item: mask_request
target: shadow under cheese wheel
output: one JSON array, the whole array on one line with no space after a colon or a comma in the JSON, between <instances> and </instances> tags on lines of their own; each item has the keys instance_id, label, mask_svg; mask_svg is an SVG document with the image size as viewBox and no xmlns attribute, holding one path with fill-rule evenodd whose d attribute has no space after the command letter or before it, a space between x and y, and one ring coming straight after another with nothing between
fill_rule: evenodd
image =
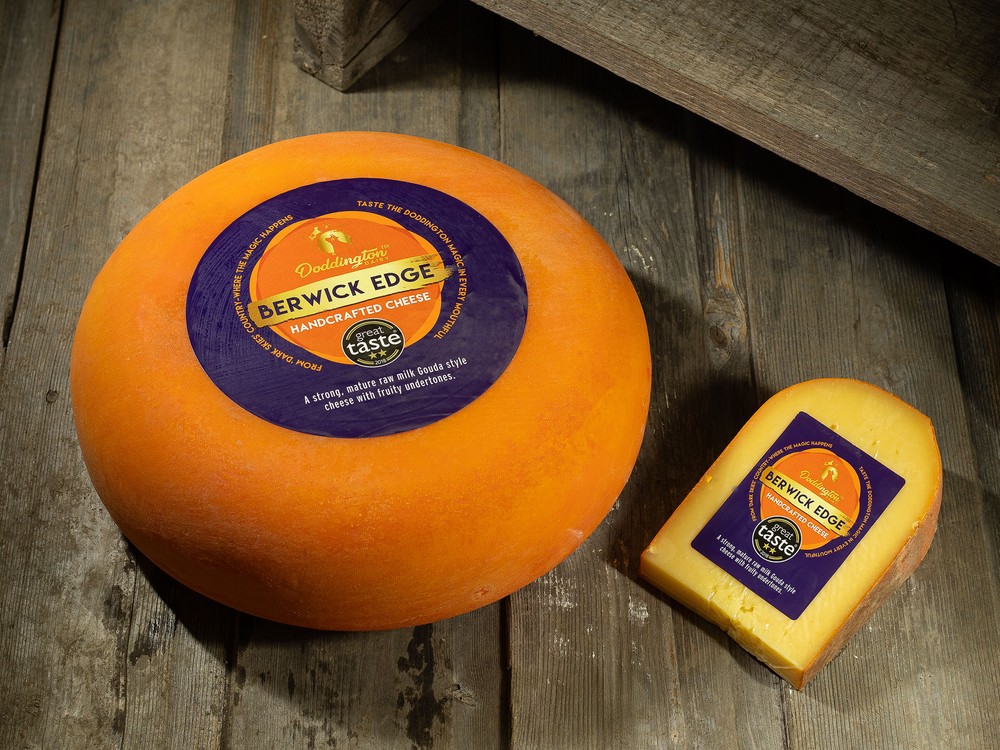
<instances>
[{"instance_id":1,"label":"shadow under cheese wheel","mask_svg":"<svg viewBox=\"0 0 1000 750\"><path fill-rule=\"evenodd\" d=\"M626 273L599 235L566 204L529 178L486 157L433 141L391 134L335 133L283 141L226 162L183 187L150 213L124 240L95 280L79 322L70 365L73 405L81 448L95 488L122 532L151 560L189 587L239 610L278 621L322 629L384 629L435 621L496 601L548 571L575 549L603 519L627 481L642 441L650 390L650 355L643 313Z\"/></svg>"}]
</instances>

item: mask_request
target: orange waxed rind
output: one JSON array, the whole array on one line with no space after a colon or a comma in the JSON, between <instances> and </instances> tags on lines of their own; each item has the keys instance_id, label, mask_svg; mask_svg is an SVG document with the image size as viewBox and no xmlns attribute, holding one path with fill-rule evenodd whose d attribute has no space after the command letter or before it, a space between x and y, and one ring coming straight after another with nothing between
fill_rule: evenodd
<instances>
[{"instance_id":1,"label":"orange waxed rind","mask_svg":"<svg viewBox=\"0 0 1000 750\"><path fill-rule=\"evenodd\" d=\"M603 519L627 480L639 448L648 407L650 364L644 317L626 273L598 234L562 201L522 174L479 155L427 140L375 133L315 135L273 144L212 169L171 196L136 226L98 275L81 316L72 356L71 385L80 445L95 487L114 520L142 553L188 586L233 607L278 621L329 629L392 628L445 618L496 600L547 571L572 551ZM364 176L410 181L448 193L476 209L509 240L523 269L529 300L525 332L514 358L490 389L459 412L415 430L365 439L329 438L292 431L256 417L223 395L202 369L189 343L184 311L189 282L203 251L235 217L274 195L317 181Z\"/></svg>"}]
</instances>

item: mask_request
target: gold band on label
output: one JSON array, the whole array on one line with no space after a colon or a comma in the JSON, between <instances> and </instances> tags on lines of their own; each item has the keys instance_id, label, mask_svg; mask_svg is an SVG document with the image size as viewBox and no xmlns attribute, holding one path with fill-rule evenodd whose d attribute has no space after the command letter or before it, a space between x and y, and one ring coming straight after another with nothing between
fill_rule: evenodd
<instances>
[{"instance_id":1,"label":"gold band on label","mask_svg":"<svg viewBox=\"0 0 1000 750\"><path fill-rule=\"evenodd\" d=\"M272 326L309 316L351 306L404 292L409 292L444 281L452 275L452 269L444 265L437 255L416 256L313 282L276 295L251 302L248 308L249 316L258 327Z\"/></svg>"},{"instance_id":2,"label":"gold band on label","mask_svg":"<svg viewBox=\"0 0 1000 750\"><path fill-rule=\"evenodd\" d=\"M831 506L808 488L780 472L769 469L761 474L761 482L772 490L780 498L791 506L805 514L829 531L841 537L848 536L855 520L845 515L835 506ZM841 523L836 522L843 518Z\"/></svg>"}]
</instances>

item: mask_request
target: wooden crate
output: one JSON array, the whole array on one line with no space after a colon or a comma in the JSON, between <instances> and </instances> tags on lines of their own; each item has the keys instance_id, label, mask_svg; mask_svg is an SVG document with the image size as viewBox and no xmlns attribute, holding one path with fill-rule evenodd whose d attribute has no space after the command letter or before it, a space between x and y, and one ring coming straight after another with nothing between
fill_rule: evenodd
<instances>
[{"instance_id":1,"label":"wooden crate","mask_svg":"<svg viewBox=\"0 0 1000 750\"><path fill-rule=\"evenodd\" d=\"M956 0L947 4L921 0L823 2L782 0L741 4L723 0L689 3L642 0L474 0L481 5L632 81L986 258L1000 264L1000 15L993 0ZM354 21L364 7L371 15L405 3L299 0L297 14L300 29L325 28L327 37L310 36L321 57L356 48L370 33L370 26ZM351 75L331 84L347 86L379 58L373 53L352 60ZM386 34L398 43L402 28L386 25ZM371 51L388 51L381 41Z\"/></svg>"}]
</instances>

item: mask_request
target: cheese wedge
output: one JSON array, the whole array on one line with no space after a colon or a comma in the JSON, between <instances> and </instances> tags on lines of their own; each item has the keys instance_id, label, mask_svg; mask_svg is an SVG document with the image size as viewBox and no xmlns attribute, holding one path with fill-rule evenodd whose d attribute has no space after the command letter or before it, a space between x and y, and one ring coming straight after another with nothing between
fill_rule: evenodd
<instances>
[{"instance_id":1,"label":"cheese wedge","mask_svg":"<svg viewBox=\"0 0 1000 750\"><path fill-rule=\"evenodd\" d=\"M641 556L641 575L684 605L723 628L739 644L799 690L827 664L894 589L915 570L927 552L936 528L941 495L942 464L932 425L928 417L876 386L849 379L820 379L801 383L777 393L758 410L680 505Z\"/></svg>"}]
</instances>

